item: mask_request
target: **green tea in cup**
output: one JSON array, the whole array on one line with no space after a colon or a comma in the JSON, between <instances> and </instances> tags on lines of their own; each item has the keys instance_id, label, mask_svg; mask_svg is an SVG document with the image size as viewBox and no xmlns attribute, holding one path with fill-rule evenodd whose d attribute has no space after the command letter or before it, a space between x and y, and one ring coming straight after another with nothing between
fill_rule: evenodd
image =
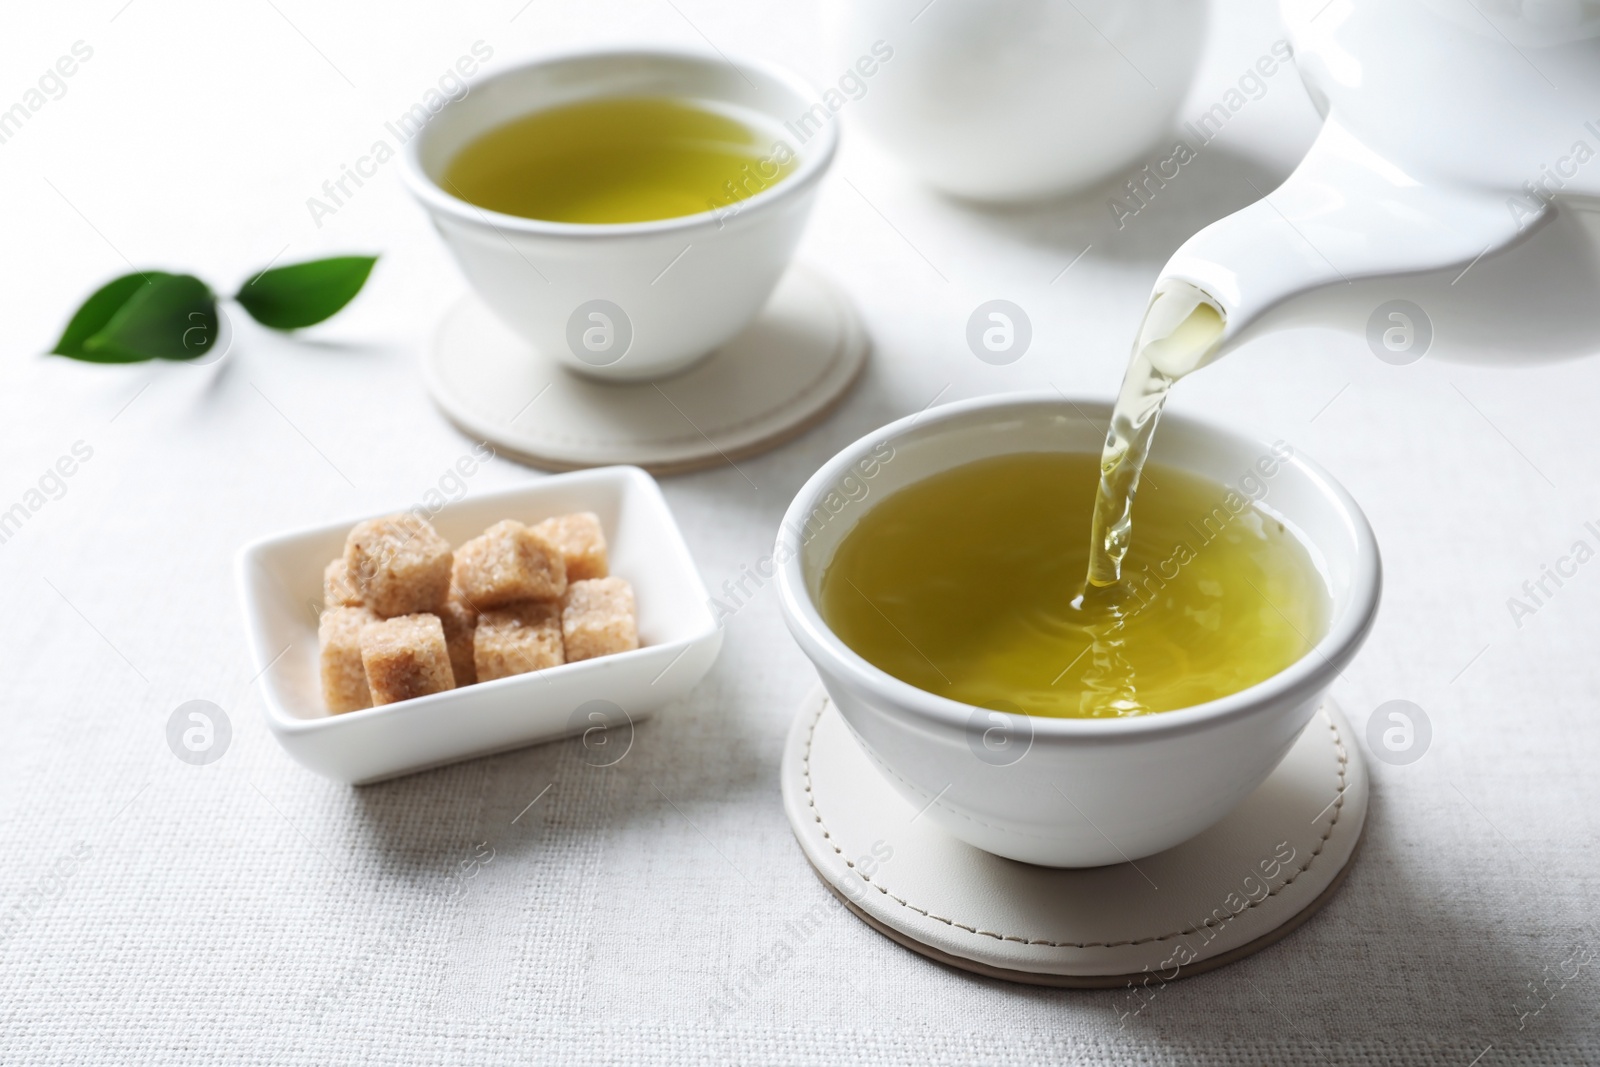
<instances>
[{"instance_id":1,"label":"green tea in cup","mask_svg":"<svg viewBox=\"0 0 1600 1067\"><path fill-rule=\"evenodd\" d=\"M1264 681L1304 656L1323 635L1330 608L1326 584L1298 536L1244 493L1178 469L1150 463L1133 507L1133 532L1118 584L1101 589L1085 583L1090 530L1101 472L1099 455L1048 452L1000 455L943 471L895 492L870 508L844 537L822 577L818 605L829 627L857 654L891 675L928 692L979 707L1053 717L1117 717L1177 710L1226 696ZM1269 468L1287 456L1262 457Z\"/></svg>"},{"instance_id":2,"label":"green tea in cup","mask_svg":"<svg viewBox=\"0 0 1600 1067\"><path fill-rule=\"evenodd\" d=\"M485 209L537 220L584 224L616 224L644 222L728 209L785 178L793 170L795 157L766 119L732 105L672 97L618 96L585 100L533 112L486 131L460 149L444 170L440 186L460 198Z\"/></svg>"}]
</instances>

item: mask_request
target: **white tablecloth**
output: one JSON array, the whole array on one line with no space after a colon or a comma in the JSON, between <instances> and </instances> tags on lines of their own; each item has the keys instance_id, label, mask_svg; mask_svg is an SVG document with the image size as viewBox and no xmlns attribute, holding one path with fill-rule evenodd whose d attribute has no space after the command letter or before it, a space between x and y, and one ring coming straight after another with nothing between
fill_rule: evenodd
<instances>
[{"instance_id":1,"label":"white tablecloth","mask_svg":"<svg viewBox=\"0 0 1600 1067\"><path fill-rule=\"evenodd\" d=\"M837 76L810 5L707 0L357 5L98 0L92 4L13 6L0 17L0 108L10 108L78 41L93 52L0 145L5 230L0 261L0 511L24 502L28 519L0 544L0 857L0 1061L11 1063L815 1062L1553 1064L1600 1061L1595 978L1597 890L1600 566L1584 567L1519 628L1505 603L1600 519L1599 361L1517 371L1380 364L1358 337L1303 332L1253 346L1182 385L1172 405L1296 447L1324 462L1366 506L1386 554L1388 584L1378 631L1335 690L1358 727L1386 699L1415 700L1432 718L1432 748L1413 766L1375 764L1372 818L1352 876L1325 911L1281 944L1223 970L1166 987L1131 1017L1127 992L1048 991L977 979L931 964L875 934L829 898L796 849L779 803L776 763L787 723L812 677L764 587L730 621L721 661L693 695L641 728L629 758L607 771L586 767L569 744L533 748L361 790L327 782L291 762L266 732L243 640L231 560L242 541L282 528L400 507L420 497L470 445L432 409L418 374L419 353L463 283L388 163L320 220L306 206L480 40L493 70L537 49L628 36L768 55L825 82ZM854 294L878 347L866 379L834 417L774 454L665 484L711 588L767 552L782 508L812 469L859 433L930 403L1026 387L1108 398L1154 272L1182 238L1283 176L1317 127L1305 94L1287 72L1122 230L1099 192L1043 207L980 211L929 195L852 128L801 251ZM366 249L384 254L366 293L333 322L288 341L236 316L234 349L219 365L88 366L42 355L81 296L131 265L193 270L226 291L269 262ZM1278 36L1264 4L1224 3L1185 118L1207 109ZM1015 300L1033 320L1032 350L1011 367L984 365L965 346L966 317L990 298ZM226 708L234 739L209 767L180 763L164 739L168 715L192 698ZM474 493L541 476L498 460L471 479ZM70 478L45 474L77 450Z\"/></svg>"}]
</instances>

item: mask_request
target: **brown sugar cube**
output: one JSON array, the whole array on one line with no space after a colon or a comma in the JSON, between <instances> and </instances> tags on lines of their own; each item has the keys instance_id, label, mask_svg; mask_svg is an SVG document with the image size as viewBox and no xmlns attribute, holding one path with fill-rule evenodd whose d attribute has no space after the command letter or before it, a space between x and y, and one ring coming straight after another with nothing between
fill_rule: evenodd
<instances>
[{"instance_id":1,"label":"brown sugar cube","mask_svg":"<svg viewBox=\"0 0 1600 1067\"><path fill-rule=\"evenodd\" d=\"M344 558L340 557L330 562L325 569L323 583L325 608L344 607L358 607L364 604L350 577L349 570Z\"/></svg>"},{"instance_id":2,"label":"brown sugar cube","mask_svg":"<svg viewBox=\"0 0 1600 1067\"><path fill-rule=\"evenodd\" d=\"M607 544L598 516L591 512L581 512L553 517L535 525L531 528L544 536L560 550L566 567L566 574L569 582L606 577L608 573Z\"/></svg>"},{"instance_id":3,"label":"brown sugar cube","mask_svg":"<svg viewBox=\"0 0 1600 1067\"><path fill-rule=\"evenodd\" d=\"M445 602L450 586L452 554L448 543L424 520L407 512L358 523L351 531L346 542L345 559L351 581L365 604L384 618L436 610Z\"/></svg>"},{"instance_id":4,"label":"brown sugar cube","mask_svg":"<svg viewBox=\"0 0 1600 1067\"><path fill-rule=\"evenodd\" d=\"M364 607L338 606L324 610L319 621L319 639L321 646L321 680L324 700L330 712L339 713L372 707L372 699L362 661L360 635L366 625L379 621L378 615Z\"/></svg>"},{"instance_id":5,"label":"brown sugar cube","mask_svg":"<svg viewBox=\"0 0 1600 1067\"><path fill-rule=\"evenodd\" d=\"M573 582L569 588L562 608L562 628L566 661L574 662L638 648L637 613L632 586L619 576Z\"/></svg>"},{"instance_id":6,"label":"brown sugar cube","mask_svg":"<svg viewBox=\"0 0 1600 1067\"><path fill-rule=\"evenodd\" d=\"M452 595L437 613L443 629L456 688L473 684L478 680L474 660L474 637L478 619L478 612Z\"/></svg>"},{"instance_id":7,"label":"brown sugar cube","mask_svg":"<svg viewBox=\"0 0 1600 1067\"><path fill-rule=\"evenodd\" d=\"M455 554L453 580L459 598L481 611L523 600L558 600L567 588L567 575L560 550L543 535L514 520L505 520L491 526L481 535L461 545Z\"/></svg>"},{"instance_id":8,"label":"brown sugar cube","mask_svg":"<svg viewBox=\"0 0 1600 1067\"><path fill-rule=\"evenodd\" d=\"M362 629L360 638L361 656L375 707L455 688L444 631L440 619L432 614L419 613L372 622Z\"/></svg>"},{"instance_id":9,"label":"brown sugar cube","mask_svg":"<svg viewBox=\"0 0 1600 1067\"><path fill-rule=\"evenodd\" d=\"M474 664L478 681L482 682L559 665L564 662L560 604L548 601L524 601L485 611L480 614L474 636Z\"/></svg>"}]
</instances>

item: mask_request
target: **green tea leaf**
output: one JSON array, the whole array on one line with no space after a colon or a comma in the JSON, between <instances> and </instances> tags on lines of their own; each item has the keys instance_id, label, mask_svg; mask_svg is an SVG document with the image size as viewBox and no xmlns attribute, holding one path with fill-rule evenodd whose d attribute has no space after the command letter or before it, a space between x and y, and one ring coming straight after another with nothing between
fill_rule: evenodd
<instances>
[{"instance_id":1,"label":"green tea leaf","mask_svg":"<svg viewBox=\"0 0 1600 1067\"><path fill-rule=\"evenodd\" d=\"M363 287L377 258L373 256L343 256L301 263L266 270L243 286L235 298L254 319L272 329L293 330L323 321L343 308Z\"/></svg>"},{"instance_id":2,"label":"green tea leaf","mask_svg":"<svg viewBox=\"0 0 1600 1067\"><path fill-rule=\"evenodd\" d=\"M87 358L110 362L131 362L155 358L177 360L195 359L207 353L218 338L219 321L214 296L205 284L193 276L152 272L146 276L148 283L138 287L99 330L81 342Z\"/></svg>"},{"instance_id":3,"label":"green tea leaf","mask_svg":"<svg viewBox=\"0 0 1600 1067\"><path fill-rule=\"evenodd\" d=\"M136 291L163 272L141 272L122 276L107 283L90 296L76 311L52 351L55 354L92 362L126 362L123 358L87 352L83 346L86 341L101 330Z\"/></svg>"}]
</instances>

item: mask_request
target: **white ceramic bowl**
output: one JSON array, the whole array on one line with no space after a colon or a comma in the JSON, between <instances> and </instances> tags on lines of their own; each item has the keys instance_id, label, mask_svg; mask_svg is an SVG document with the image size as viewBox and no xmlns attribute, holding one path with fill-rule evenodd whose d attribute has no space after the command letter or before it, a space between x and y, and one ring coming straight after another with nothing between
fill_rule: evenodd
<instances>
[{"instance_id":1,"label":"white ceramic bowl","mask_svg":"<svg viewBox=\"0 0 1600 1067\"><path fill-rule=\"evenodd\" d=\"M586 734L586 760L597 763L616 762L632 741L632 725L692 689L710 668L720 648L722 632L710 610L704 586L656 482L638 467L610 467L542 478L525 486L448 503L429 520L448 541L457 545L505 517L530 522L577 510L597 513L608 540L611 571L632 583L638 604L640 649L510 677L380 707L339 714L327 712L320 693L317 617L322 604L322 573L327 562L341 554L348 530L364 516L258 540L239 551L237 570L248 640L261 681L268 727L293 758L318 773L343 782L364 783L565 736Z\"/></svg>"},{"instance_id":2,"label":"white ceramic bowl","mask_svg":"<svg viewBox=\"0 0 1600 1067\"><path fill-rule=\"evenodd\" d=\"M1277 463L1269 446L1184 417L1165 416L1156 437L1153 459L1237 487L1247 474L1267 486L1257 506L1285 523L1305 543L1326 582L1331 606L1328 628L1312 652L1277 675L1237 694L1191 708L1126 719L1055 719L986 711L922 691L870 665L833 634L814 605L821 577L843 537L879 499L933 474L983 457L1026 451L1100 452L1109 418L1108 405L1051 396L996 396L956 403L898 421L842 450L803 487L786 515L778 549L781 606L787 623L855 736L897 789L947 831L972 845L1011 859L1059 867L1095 866L1140 858L1176 845L1215 824L1266 779L1305 727L1331 682L1356 652L1376 618L1382 570L1373 534L1354 500L1318 466L1297 455Z\"/></svg>"},{"instance_id":3,"label":"white ceramic bowl","mask_svg":"<svg viewBox=\"0 0 1600 1067\"><path fill-rule=\"evenodd\" d=\"M786 267L804 228L819 180L832 160L837 142L836 123L828 122L801 144L783 128L814 106L815 93L804 81L781 68L761 62L661 49L573 52L529 62L481 81L466 96L445 106L405 148L404 173L408 186L427 211L479 296L504 321L542 353L552 354L578 373L616 380L655 379L683 370L738 333L755 317ZM533 220L486 210L458 198L440 184L447 164L463 146L488 130L534 111L594 98L627 95L684 97L722 103L765 118L798 159L790 175L720 210L648 222L598 225Z\"/></svg>"},{"instance_id":4,"label":"white ceramic bowl","mask_svg":"<svg viewBox=\"0 0 1600 1067\"><path fill-rule=\"evenodd\" d=\"M1171 142L1154 151L1159 138L1170 130L1204 48L1208 0L994 0L934 4L927 0L832 0L840 92L859 97L845 105L877 139L929 183L956 196L1008 202L1070 192L1170 155ZM865 79L851 68L863 56L880 59L885 48L894 54Z\"/></svg>"}]
</instances>

